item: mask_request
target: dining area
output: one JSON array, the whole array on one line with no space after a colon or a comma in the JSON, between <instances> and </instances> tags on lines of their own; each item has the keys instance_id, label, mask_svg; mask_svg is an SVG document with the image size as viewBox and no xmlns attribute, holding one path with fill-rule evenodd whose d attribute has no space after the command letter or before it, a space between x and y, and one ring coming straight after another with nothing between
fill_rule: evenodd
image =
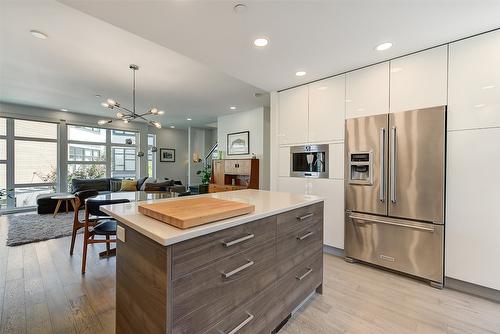
<instances>
[{"instance_id":1,"label":"dining area","mask_svg":"<svg viewBox=\"0 0 500 334\"><path fill-rule=\"evenodd\" d=\"M81 274L84 275L87 268L87 256L89 246L97 244L105 246L105 250L98 253L99 259L104 259L112 257L116 255L116 246L117 222L116 220L100 210L100 206L143 201L162 199L182 196L182 193L172 192L155 191L151 192L141 191L117 192L102 194L95 190L83 190L75 193L72 205L74 210L69 254L73 256L75 252L75 247L82 247L82 253ZM77 234L82 234L82 240L81 244L77 244Z\"/></svg>"}]
</instances>

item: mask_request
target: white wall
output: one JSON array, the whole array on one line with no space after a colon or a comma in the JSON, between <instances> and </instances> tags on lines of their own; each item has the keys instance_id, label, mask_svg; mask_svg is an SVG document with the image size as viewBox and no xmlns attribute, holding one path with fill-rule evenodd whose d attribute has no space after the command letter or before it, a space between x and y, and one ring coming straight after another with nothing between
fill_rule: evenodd
<instances>
[{"instance_id":1,"label":"white wall","mask_svg":"<svg viewBox=\"0 0 500 334\"><path fill-rule=\"evenodd\" d=\"M156 145L158 149L156 153L156 176L158 179L162 179L166 177L170 179L180 180L185 186L187 183L188 161L188 131L181 129L161 129L151 128L150 133L156 133ZM176 156L175 158L175 162L160 162L160 148L166 148L175 149Z\"/></svg>"},{"instance_id":2,"label":"white wall","mask_svg":"<svg viewBox=\"0 0 500 334\"><path fill-rule=\"evenodd\" d=\"M269 155L269 109L263 107L226 116L218 116L218 136L219 150L224 151L224 158L232 158L236 159L241 158L250 158L254 153L259 160L260 179L259 184L259 189L269 189L270 172ZM230 133L241 132L244 131L250 131L250 155L227 156L227 135Z\"/></svg>"}]
</instances>

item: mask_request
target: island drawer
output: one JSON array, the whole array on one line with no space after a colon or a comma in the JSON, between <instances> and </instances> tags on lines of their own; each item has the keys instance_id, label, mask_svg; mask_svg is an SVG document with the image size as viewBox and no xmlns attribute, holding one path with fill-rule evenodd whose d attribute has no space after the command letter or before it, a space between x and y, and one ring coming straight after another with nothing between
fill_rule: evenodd
<instances>
[{"instance_id":1,"label":"island drawer","mask_svg":"<svg viewBox=\"0 0 500 334\"><path fill-rule=\"evenodd\" d=\"M278 237L277 248L277 256L278 264L277 268L279 277L280 277L299 264L312 257L323 249L323 225L319 223L309 224L298 229L293 230L287 234L281 235Z\"/></svg>"},{"instance_id":2,"label":"island drawer","mask_svg":"<svg viewBox=\"0 0 500 334\"><path fill-rule=\"evenodd\" d=\"M275 239L276 233L276 216L272 216L263 219L206 235L173 245L173 279L178 278L214 261L222 258L227 257L242 251L250 249L255 246Z\"/></svg>"},{"instance_id":3,"label":"island drawer","mask_svg":"<svg viewBox=\"0 0 500 334\"><path fill-rule=\"evenodd\" d=\"M289 314L310 294L315 291L316 288L322 284L323 268L323 256L322 252L318 252L316 255L309 258L300 264L296 266L285 275L280 278L277 283L277 305L280 305L280 311L279 318L285 317Z\"/></svg>"},{"instance_id":4,"label":"island drawer","mask_svg":"<svg viewBox=\"0 0 500 334\"><path fill-rule=\"evenodd\" d=\"M212 334L231 333L235 331L239 334L269 334L278 324L276 320L280 310L277 306L276 299L275 284L273 284L249 302L240 307L211 328L202 334Z\"/></svg>"},{"instance_id":5,"label":"island drawer","mask_svg":"<svg viewBox=\"0 0 500 334\"><path fill-rule=\"evenodd\" d=\"M263 290L275 282L277 276L275 267L276 263L276 247L274 239L261 245L220 260L181 277L173 282L173 309L174 329L173 333L177 334L186 333L199 333L213 325L228 315L238 307L251 300L258 292Z\"/></svg>"},{"instance_id":6,"label":"island drawer","mask_svg":"<svg viewBox=\"0 0 500 334\"><path fill-rule=\"evenodd\" d=\"M278 235L286 234L293 230L298 229L305 226L310 226L314 224L323 224L323 202L303 207L280 214L277 217L277 231Z\"/></svg>"}]
</instances>

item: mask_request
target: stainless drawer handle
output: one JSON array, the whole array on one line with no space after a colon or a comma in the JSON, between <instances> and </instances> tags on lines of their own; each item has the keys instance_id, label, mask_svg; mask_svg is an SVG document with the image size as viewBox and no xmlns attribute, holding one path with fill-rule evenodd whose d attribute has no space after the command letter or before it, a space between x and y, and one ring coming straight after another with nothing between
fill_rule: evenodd
<instances>
[{"instance_id":1,"label":"stainless drawer handle","mask_svg":"<svg viewBox=\"0 0 500 334\"><path fill-rule=\"evenodd\" d=\"M253 238L255 237L254 234L249 234L245 236L228 242L222 242L222 244L226 247L230 247L237 244Z\"/></svg>"},{"instance_id":2,"label":"stainless drawer handle","mask_svg":"<svg viewBox=\"0 0 500 334\"><path fill-rule=\"evenodd\" d=\"M360 217L352 215L349 215L349 219L350 218L357 221L364 221L373 222L377 223L390 225L403 227L426 231L430 232L434 232L434 228L432 227L428 227L416 226L408 224L393 222L376 219L364 217Z\"/></svg>"},{"instance_id":3,"label":"stainless drawer handle","mask_svg":"<svg viewBox=\"0 0 500 334\"><path fill-rule=\"evenodd\" d=\"M248 261L247 263L227 273L222 272L222 276L227 279L236 274L254 265L254 261Z\"/></svg>"},{"instance_id":4,"label":"stainless drawer handle","mask_svg":"<svg viewBox=\"0 0 500 334\"><path fill-rule=\"evenodd\" d=\"M236 333L242 328L254 319L254 317L252 314L248 313L247 312L248 317L241 323L229 332L226 334L234 334Z\"/></svg>"},{"instance_id":5,"label":"stainless drawer handle","mask_svg":"<svg viewBox=\"0 0 500 334\"><path fill-rule=\"evenodd\" d=\"M311 268L306 268L308 269L305 273L300 276L296 276L296 279L300 281L301 281L305 278L311 273L312 273L313 269Z\"/></svg>"},{"instance_id":6,"label":"stainless drawer handle","mask_svg":"<svg viewBox=\"0 0 500 334\"><path fill-rule=\"evenodd\" d=\"M297 236L297 240L303 240L313 235L315 233L313 232L307 232L307 233L301 236Z\"/></svg>"},{"instance_id":7,"label":"stainless drawer handle","mask_svg":"<svg viewBox=\"0 0 500 334\"><path fill-rule=\"evenodd\" d=\"M300 220L301 221L311 217L314 216L314 213L309 213L307 214L306 214L302 216L298 216L297 219L298 220Z\"/></svg>"}]
</instances>

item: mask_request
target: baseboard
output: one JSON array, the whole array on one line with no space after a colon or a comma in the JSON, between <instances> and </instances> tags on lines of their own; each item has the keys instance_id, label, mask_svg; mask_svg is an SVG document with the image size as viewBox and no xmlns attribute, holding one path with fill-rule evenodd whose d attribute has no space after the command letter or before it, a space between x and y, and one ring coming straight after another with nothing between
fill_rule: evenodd
<instances>
[{"instance_id":1,"label":"baseboard","mask_svg":"<svg viewBox=\"0 0 500 334\"><path fill-rule=\"evenodd\" d=\"M498 290L482 286L467 282L452 278L448 277L445 277L445 287L451 289L473 295L487 299L496 302L500 303L500 290Z\"/></svg>"},{"instance_id":2,"label":"baseboard","mask_svg":"<svg viewBox=\"0 0 500 334\"><path fill-rule=\"evenodd\" d=\"M339 248L334 247L332 246L324 245L323 248L324 253L325 253L340 257L344 257L345 255L344 250Z\"/></svg>"}]
</instances>

